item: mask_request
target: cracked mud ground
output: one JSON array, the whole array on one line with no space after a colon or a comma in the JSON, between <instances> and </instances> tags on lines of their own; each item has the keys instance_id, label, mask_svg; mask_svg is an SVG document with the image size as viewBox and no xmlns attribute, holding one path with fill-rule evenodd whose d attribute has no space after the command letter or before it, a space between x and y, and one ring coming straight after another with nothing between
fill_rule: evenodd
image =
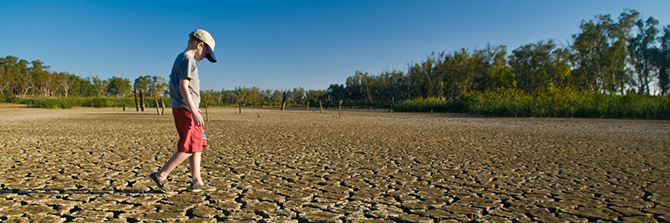
<instances>
[{"instance_id":1,"label":"cracked mud ground","mask_svg":"<svg viewBox=\"0 0 670 223\"><path fill-rule=\"evenodd\" d=\"M209 119L205 127L210 146L203 152L202 175L206 181L218 187L217 192L160 194L147 176L158 169L176 149L177 136L171 114L159 116L150 110L144 113L117 109L87 109L49 110L2 105L0 120L0 222L157 222L182 221L205 222L221 221L242 222L622 222L670 222L670 121L573 119L499 118L468 117L445 114L413 114L378 112L343 112L339 119L334 111L320 112L264 110L244 110L242 115L236 115L232 109L209 109ZM171 185L183 189L189 185L190 176L187 163L182 163L171 175Z\"/></svg>"}]
</instances>

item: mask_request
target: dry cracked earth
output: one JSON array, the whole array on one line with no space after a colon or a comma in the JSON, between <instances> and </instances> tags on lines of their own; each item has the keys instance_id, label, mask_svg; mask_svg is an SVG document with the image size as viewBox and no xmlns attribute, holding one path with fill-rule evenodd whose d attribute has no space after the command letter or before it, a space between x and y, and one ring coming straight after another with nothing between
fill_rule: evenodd
<instances>
[{"instance_id":1,"label":"dry cracked earth","mask_svg":"<svg viewBox=\"0 0 670 223\"><path fill-rule=\"evenodd\" d=\"M116 109L90 109L48 110L0 104L0 222L168 222L177 221L200 222L228 221L237 222L670 222L670 121L575 119L503 118L474 117L450 114L416 114L360 111L344 111L339 118L336 111L317 112L246 109L238 116L233 109L209 109L205 128L211 145L203 153L202 172L204 179L218 188L215 192L192 193L183 191L190 183L188 163L183 163L170 175L170 184L183 190L172 194L160 194L147 176L158 169L176 149L177 136L171 114L160 116L153 111L139 112Z\"/></svg>"}]
</instances>

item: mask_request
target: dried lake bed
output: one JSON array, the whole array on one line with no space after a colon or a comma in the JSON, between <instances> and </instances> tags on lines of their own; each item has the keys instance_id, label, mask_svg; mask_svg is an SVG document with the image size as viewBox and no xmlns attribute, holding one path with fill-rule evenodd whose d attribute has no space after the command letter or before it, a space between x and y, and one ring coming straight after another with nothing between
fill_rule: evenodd
<instances>
[{"instance_id":1,"label":"dried lake bed","mask_svg":"<svg viewBox=\"0 0 670 223\"><path fill-rule=\"evenodd\" d=\"M179 221L202 222L226 221L237 222L606 222L670 222L670 121L647 120L512 118L488 118L453 114L395 113L380 111L318 111L280 111L276 109L242 109L242 116L227 108L208 109L205 128L210 146L203 150L202 177L219 189L214 192L192 193L183 191L167 194L159 193L147 176L158 169L175 151L178 138L170 111L160 117L152 108L144 112L107 108L101 109L85 108L58 110L31 108L15 105L0 105L0 222L166 222ZM186 161L171 173L170 184L184 190L191 180Z\"/></svg>"}]
</instances>

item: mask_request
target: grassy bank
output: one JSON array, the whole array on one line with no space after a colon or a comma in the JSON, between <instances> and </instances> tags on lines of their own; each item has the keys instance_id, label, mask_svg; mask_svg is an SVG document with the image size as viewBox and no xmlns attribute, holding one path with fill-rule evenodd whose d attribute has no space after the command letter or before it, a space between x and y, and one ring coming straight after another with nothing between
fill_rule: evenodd
<instances>
[{"instance_id":1,"label":"grassy bank","mask_svg":"<svg viewBox=\"0 0 670 223\"><path fill-rule=\"evenodd\" d=\"M103 107L135 107L135 103L134 98L99 97L65 97L61 98L32 98L18 99L17 103L26 104L31 107L48 108L62 108L85 107L94 107L98 108ZM147 98L145 101L145 107L155 107L155 103L153 98ZM170 100L168 97L165 101L167 107L169 107ZM160 104L160 99L158 103Z\"/></svg>"},{"instance_id":2,"label":"grassy bank","mask_svg":"<svg viewBox=\"0 0 670 223\"><path fill-rule=\"evenodd\" d=\"M647 119L670 119L670 96L643 96L635 94L619 95L609 95L600 93L563 90L528 95L519 90L503 90L492 92L473 92L466 94L455 100L421 99L407 101L394 105L394 111L411 112L428 112L432 110L436 112L461 112L489 116L516 117L573 117L596 118L624 118Z\"/></svg>"}]
</instances>

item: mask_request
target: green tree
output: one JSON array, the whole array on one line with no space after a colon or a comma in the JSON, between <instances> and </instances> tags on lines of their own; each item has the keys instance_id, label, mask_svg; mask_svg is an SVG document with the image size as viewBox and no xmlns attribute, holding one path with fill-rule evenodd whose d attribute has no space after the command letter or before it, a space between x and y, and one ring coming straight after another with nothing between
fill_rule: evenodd
<instances>
[{"instance_id":1,"label":"green tree","mask_svg":"<svg viewBox=\"0 0 670 223\"><path fill-rule=\"evenodd\" d=\"M339 103L340 100L344 100L347 95L348 95L346 91L345 93L345 89L344 85L332 84L328 87L327 92L327 96L326 103Z\"/></svg>"},{"instance_id":2,"label":"green tree","mask_svg":"<svg viewBox=\"0 0 670 223\"><path fill-rule=\"evenodd\" d=\"M107 92L106 88L108 87L108 80L102 80L96 76L94 77L86 77L82 83L82 96L92 96L99 97L104 96Z\"/></svg>"},{"instance_id":3,"label":"green tree","mask_svg":"<svg viewBox=\"0 0 670 223\"><path fill-rule=\"evenodd\" d=\"M5 89L7 89L11 86L13 77L10 76L6 71L6 59L4 58L0 58L0 92L5 92Z\"/></svg>"},{"instance_id":4,"label":"green tree","mask_svg":"<svg viewBox=\"0 0 670 223\"><path fill-rule=\"evenodd\" d=\"M148 86L147 91L149 96L159 96L164 93L169 86L169 85L165 80L163 77L157 76L148 76Z\"/></svg>"},{"instance_id":5,"label":"green tree","mask_svg":"<svg viewBox=\"0 0 670 223\"><path fill-rule=\"evenodd\" d=\"M659 22L652 17L649 17L646 22L642 19L639 19L636 23L636 27L638 30L638 34L630 40L629 45L630 56L635 72L635 88L637 89L637 93L642 95L644 94L649 95L651 92L649 86L658 73L657 67L655 66L654 61L657 56L659 49L655 46L657 35L659 31L657 27Z\"/></svg>"},{"instance_id":6,"label":"green tree","mask_svg":"<svg viewBox=\"0 0 670 223\"><path fill-rule=\"evenodd\" d=\"M666 25L663 29L663 35L659 38L660 46L660 50L657 56L657 64L659 69L658 80L659 87L661 95L668 95L670 88L670 25Z\"/></svg>"},{"instance_id":7,"label":"green tree","mask_svg":"<svg viewBox=\"0 0 670 223\"><path fill-rule=\"evenodd\" d=\"M114 76L113 77L107 80L107 85L106 92L108 96L123 97L131 93L132 88L130 80L126 78L122 78Z\"/></svg>"},{"instance_id":8,"label":"green tree","mask_svg":"<svg viewBox=\"0 0 670 223\"><path fill-rule=\"evenodd\" d=\"M139 92L141 90L143 91L145 95L146 95L150 94L147 92L149 87L149 81L151 78L150 74L145 76L141 76L135 79L134 81L133 88Z\"/></svg>"},{"instance_id":9,"label":"green tree","mask_svg":"<svg viewBox=\"0 0 670 223\"><path fill-rule=\"evenodd\" d=\"M527 93L530 93L537 89L547 89L552 86L550 74L552 69L551 56L555 46L552 40L546 42L540 41L534 44L528 44L515 49L509 57L509 63L517 79L518 87Z\"/></svg>"},{"instance_id":10,"label":"green tree","mask_svg":"<svg viewBox=\"0 0 670 223\"><path fill-rule=\"evenodd\" d=\"M54 77L54 73L48 70L50 66L44 66L44 62L37 60L31 61L32 67L28 69L30 73L39 95L44 96L51 96L52 89Z\"/></svg>"}]
</instances>

